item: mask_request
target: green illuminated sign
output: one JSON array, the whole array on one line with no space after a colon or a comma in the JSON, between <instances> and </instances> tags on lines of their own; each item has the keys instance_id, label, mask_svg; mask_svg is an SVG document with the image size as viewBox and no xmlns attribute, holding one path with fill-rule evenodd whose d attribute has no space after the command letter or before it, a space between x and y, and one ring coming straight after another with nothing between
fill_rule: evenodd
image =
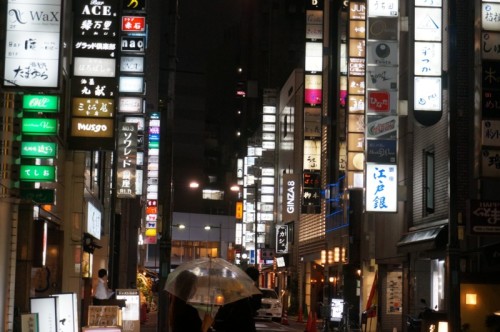
<instances>
[{"instance_id":1,"label":"green illuminated sign","mask_svg":"<svg viewBox=\"0 0 500 332\"><path fill-rule=\"evenodd\" d=\"M20 194L20 195L22 199L31 201L37 204L54 204L55 198L55 190L53 189L21 189Z\"/></svg>"},{"instance_id":2,"label":"green illuminated sign","mask_svg":"<svg viewBox=\"0 0 500 332\"><path fill-rule=\"evenodd\" d=\"M59 96L43 95L23 95L23 107L24 111L31 112L42 112L53 113L58 112L59 108Z\"/></svg>"},{"instance_id":3,"label":"green illuminated sign","mask_svg":"<svg viewBox=\"0 0 500 332\"><path fill-rule=\"evenodd\" d=\"M57 147L56 143L46 142L24 142L24 140L21 144L21 156L27 158L55 158L57 151Z\"/></svg>"},{"instance_id":4,"label":"green illuminated sign","mask_svg":"<svg viewBox=\"0 0 500 332\"><path fill-rule=\"evenodd\" d=\"M57 132L57 119L45 118L22 118L22 125L21 129L23 134L28 135L55 135Z\"/></svg>"},{"instance_id":5,"label":"green illuminated sign","mask_svg":"<svg viewBox=\"0 0 500 332\"><path fill-rule=\"evenodd\" d=\"M55 166L28 165L20 165L20 181L41 182L55 182Z\"/></svg>"}]
</instances>

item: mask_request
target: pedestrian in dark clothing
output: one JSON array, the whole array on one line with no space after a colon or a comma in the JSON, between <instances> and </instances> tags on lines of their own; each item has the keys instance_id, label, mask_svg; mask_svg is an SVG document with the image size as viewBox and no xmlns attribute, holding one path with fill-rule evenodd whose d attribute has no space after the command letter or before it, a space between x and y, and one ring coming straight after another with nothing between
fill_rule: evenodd
<instances>
[{"instance_id":1,"label":"pedestrian in dark clothing","mask_svg":"<svg viewBox=\"0 0 500 332\"><path fill-rule=\"evenodd\" d=\"M196 287L195 285L197 277L191 271L182 271L178 278L179 282L175 284L178 292L179 297L171 295L169 307L169 319L171 330L173 332L202 332L202 321L197 310L183 299L189 299L196 291Z\"/></svg>"},{"instance_id":2,"label":"pedestrian in dark clothing","mask_svg":"<svg viewBox=\"0 0 500 332\"><path fill-rule=\"evenodd\" d=\"M213 328L217 332L256 332L255 321L255 316L258 309L259 309L262 296L260 293L259 295L246 298L228 304L221 307L215 316ZM259 273L257 269L252 267L247 269L246 271L249 276L257 284Z\"/></svg>"}]
</instances>

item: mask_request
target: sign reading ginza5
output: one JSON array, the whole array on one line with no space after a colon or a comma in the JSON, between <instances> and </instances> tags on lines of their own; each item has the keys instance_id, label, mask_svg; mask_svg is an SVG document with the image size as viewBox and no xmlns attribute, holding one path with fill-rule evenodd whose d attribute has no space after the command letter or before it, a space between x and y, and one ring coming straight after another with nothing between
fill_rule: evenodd
<instances>
[{"instance_id":1,"label":"sign reading ginza5","mask_svg":"<svg viewBox=\"0 0 500 332\"><path fill-rule=\"evenodd\" d=\"M59 84L60 41L61 21L61 0L41 0L35 2L31 0L7 0L6 20L5 59L3 69L3 86L16 87L57 88Z\"/></svg>"}]
</instances>

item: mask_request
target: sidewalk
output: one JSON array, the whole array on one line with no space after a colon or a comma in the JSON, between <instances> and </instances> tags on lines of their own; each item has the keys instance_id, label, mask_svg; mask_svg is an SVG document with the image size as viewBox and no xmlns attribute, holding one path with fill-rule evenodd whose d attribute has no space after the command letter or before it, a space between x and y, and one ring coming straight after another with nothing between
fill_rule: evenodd
<instances>
[{"instance_id":1,"label":"sidewalk","mask_svg":"<svg viewBox=\"0 0 500 332\"><path fill-rule=\"evenodd\" d=\"M154 311L147 314L147 318L146 322L140 325L140 332L167 332L165 331L157 331L157 326L158 312ZM305 320L302 322L298 322L298 317L294 316L288 316L288 325L279 325L288 331L304 332L306 328L307 321ZM317 324L317 332L321 331L321 327L322 321L318 319Z\"/></svg>"}]
</instances>

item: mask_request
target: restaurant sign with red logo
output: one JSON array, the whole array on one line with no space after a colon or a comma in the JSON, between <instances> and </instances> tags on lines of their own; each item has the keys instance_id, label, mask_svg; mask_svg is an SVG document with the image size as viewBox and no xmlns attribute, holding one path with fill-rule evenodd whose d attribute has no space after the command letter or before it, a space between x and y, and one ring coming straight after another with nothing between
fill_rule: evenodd
<instances>
[{"instance_id":1,"label":"restaurant sign with red logo","mask_svg":"<svg viewBox=\"0 0 500 332\"><path fill-rule=\"evenodd\" d=\"M146 18L143 16L124 16L122 17L122 21L121 30L124 32L144 32L146 27Z\"/></svg>"}]
</instances>

